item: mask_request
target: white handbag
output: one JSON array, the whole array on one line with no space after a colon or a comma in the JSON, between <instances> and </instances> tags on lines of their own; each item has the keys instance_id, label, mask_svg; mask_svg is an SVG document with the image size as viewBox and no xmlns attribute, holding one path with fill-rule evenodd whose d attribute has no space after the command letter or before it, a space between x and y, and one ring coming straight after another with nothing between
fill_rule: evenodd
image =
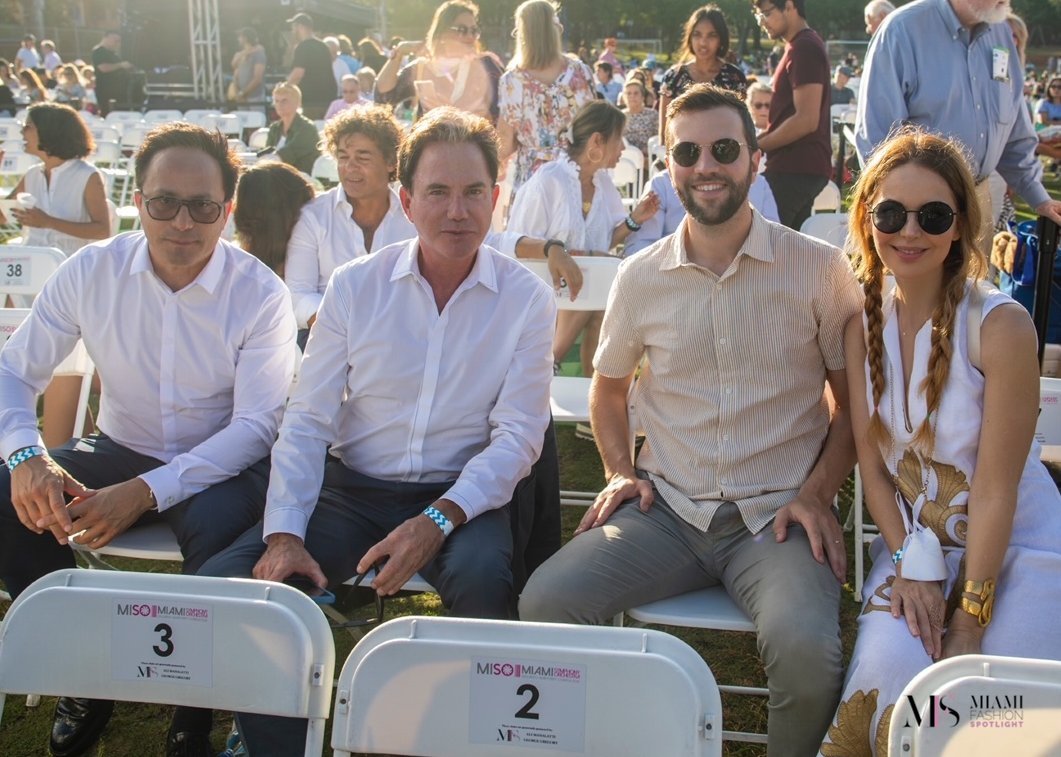
<instances>
[{"instance_id":1,"label":"white handbag","mask_svg":"<svg viewBox=\"0 0 1061 757\"><path fill-rule=\"evenodd\" d=\"M935 533L920 524L919 517L928 493L923 491L911 508L913 519L907 517L907 504L900 493L896 491L896 501L902 515L907 534L902 547L901 569L902 577L910 580L927 581L945 580L948 575L942 547Z\"/></svg>"}]
</instances>

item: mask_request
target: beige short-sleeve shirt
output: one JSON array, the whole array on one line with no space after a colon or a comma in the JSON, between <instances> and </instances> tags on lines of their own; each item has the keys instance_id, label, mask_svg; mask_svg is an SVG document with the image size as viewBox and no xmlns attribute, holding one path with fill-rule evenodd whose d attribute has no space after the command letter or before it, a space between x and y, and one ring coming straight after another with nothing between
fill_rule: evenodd
<instances>
[{"instance_id":1,"label":"beige short-sleeve shirt","mask_svg":"<svg viewBox=\"0 0 1061 757\"><path fill-rule=\"evenodd\" d=\"M687 218L673 234L623 262L610 296L593 365L603 376L618 378L630 375L644 356L648 359L638 381L635 398L637 421L647 436L636 466L647 473L672 508L691 525L706 531L717 508L724 501L736 502L749 529L755 534L771 521L779 508L793 498L816 463L828 430L830 414L823 398L826 370L844 370L843 335L845 324L861 307L861 293L848 261L837 248L769 221L755 211L750 233L731 266L720 276L689 261L685 245Z\"/></svg>"}]
</instances>

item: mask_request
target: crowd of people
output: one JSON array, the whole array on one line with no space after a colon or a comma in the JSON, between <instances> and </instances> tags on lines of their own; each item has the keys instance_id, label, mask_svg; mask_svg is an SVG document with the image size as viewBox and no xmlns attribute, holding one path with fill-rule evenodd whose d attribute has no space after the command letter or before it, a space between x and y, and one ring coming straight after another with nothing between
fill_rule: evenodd
<instances>
[{"instance_id":1,"label":"crowd of people","mask_svg":"<svg viewBox=\"0 0 1061 757\"><path fill-rule=\"evenodd\" d=\"M391 596L419 572L453 615L598 624L637 604L720 584L754 623L770 691L769 754L886 754L887 725L904 685L937 659L976 652L1061 660L1055 617L1061 606L1061 496L1039 458L1037 334L1025 309L987 284L986 249L1000 206L989 190L993 173L1040 214L1061 223L1061 203L1045 192L1041 159L1061 118L1061 76L1043 76L1041 101L1028 101L1021 37L1005 0L917 0L897 10L884 0L867 4L868 56L831 67L822 38L807 24L804 0L751 0L762 30L783 44L770 76L751 74L733 61L726 15L710 4L689 14L673 66L660 71L621 58L612 39L592 65L563 53L563 28L553 0L525 0L513 16L514 56L508 64L479 46L478 8L469 0L448 0L438 8L423 40L398 41L377 61L374 46L319 36L306 12L290 18L295 50L289 76L269 92L276 114L263 153L278 157L244 170L224 135L186 122L163 123L148 134L133 157L140 231L111 237L102 177L89 161L94 142L77 110L47 94L25 112L24 149L42 160L15 187L38 200L13 212L31 241L69 254L0 355L0 579L15 598L43 574L75 564L70 543L99 549L130 528L161 520L175 531L188 573L284 580L296 574L329 588L376 567L376 592ZM549 405L550 381L581 333L592 428L607 480L570 540L561 546L557 449ZM853 659L843 671L838 608L848 557L833 500L857 462L879 537L873 545ZM854 106L860 175L850 195L850 235L844 251L798 231L832 172L831 105ZM101 395L95 433L70 439L68 387L52 375L80 338L97 366ZM60 697L49 746L57 756L83 754L107 726L113 702ZM238 728L249 755L294 755L304 745L306 722L240 712ZM622 256L605 311L557 311L556 297L578 298L582 256ZM179 707L164 746L168 755L209 755L212 712ZM264 51L249 27L232 62L234 102L264 99ZM77 70L28 37L14 62L18 77L40 68L87 101ZM625 202L610 172L632 148L652 181ZM338 184L320 193L307 175L320 154L334 159ZM97 77L129 70L114 39L103 38ZM631 406L645 443L632 458ZM544 261L551 286L518 261ZM54 396L39 432L36 396Z\"/></svg>"}]
</instances>

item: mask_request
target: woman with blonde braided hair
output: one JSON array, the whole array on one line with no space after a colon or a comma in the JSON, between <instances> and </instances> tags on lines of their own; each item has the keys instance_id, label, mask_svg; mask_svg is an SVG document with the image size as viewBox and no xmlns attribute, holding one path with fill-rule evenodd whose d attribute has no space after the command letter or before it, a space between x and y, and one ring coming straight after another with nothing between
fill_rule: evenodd
<instances>
[{"instance_id":1,"label":"woman with blonde braided hair","mask_svg":"<svg viewBox=\"0 0 1061 757\"><path fill-rule=\"evenodd\" d=\"M889 721L904 685L936 659L971 653L1061 659L1061 636L1055 628L1061 605L1061 495L1039 459L1040 450L1033 437L1038 408L1038 372L1035 331L1027 312L1010 298L979 283L987 265L975 245L981 214L967 161L955 144L920 131L905 128L878 149L856 185L852 201L849 247L865 292L864 313L849 322L845 337L852 423L867 506L882 535L871 547L873 566L866 582L856 644L840 704L821 751L822 755L885 754Z\"/></svg>"}]
</instances>

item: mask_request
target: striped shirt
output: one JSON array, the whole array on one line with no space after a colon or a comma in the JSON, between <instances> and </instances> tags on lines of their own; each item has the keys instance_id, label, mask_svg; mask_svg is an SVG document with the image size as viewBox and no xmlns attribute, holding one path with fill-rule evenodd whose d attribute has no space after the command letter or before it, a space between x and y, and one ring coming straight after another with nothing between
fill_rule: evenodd
<instances>
[{"instance_id":1,"label":"striped shirt","mask_svg":"<svg viewBox=\"0 0 1061 757\"><path fill-rule=\"evenodd\" d=\"M594 362L597 372L614 379L631 375L644 355L648 360L638 382L635 398L638 420L647 437L636 466L647 473L671 508L691 525L706 532L716 509L725 501L735 501L749 530L757 534L796 494L818 459L829 427L829 412L823 397L826 370L844 370L843 333L847 320L860 309L861 295L850 267L840 250L765 219L755 211L749 235L729 268L720 276L689 261L685 246L687 218L675 233L623 262L611 292Z\"/></svg>"}]
</instances>

